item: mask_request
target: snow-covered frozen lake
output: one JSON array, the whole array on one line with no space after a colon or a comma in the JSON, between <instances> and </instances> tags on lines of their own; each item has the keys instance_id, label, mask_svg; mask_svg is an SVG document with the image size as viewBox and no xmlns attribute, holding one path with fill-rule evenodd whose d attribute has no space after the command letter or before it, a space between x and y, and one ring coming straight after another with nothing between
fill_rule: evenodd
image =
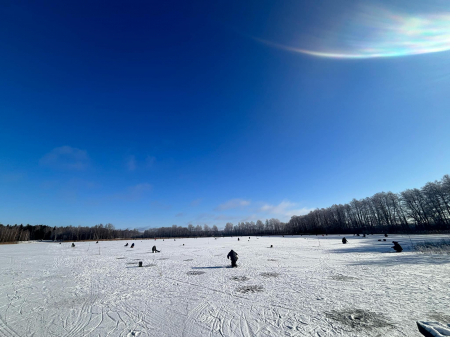
<instances>
[{"instance_id":1,"label":"snow-covered frozen lake","mask_svg":"<svg viewBox=\"0 0 450 337\"><path fill-rule=\"evenodd\" d=\"M74 249L70 243L37 243L0 245L0 336L142 336L404 336L421 336L416 327L417 320L450 322L450 295L449 291L450 255L427 255L411 252L409 236L390 235L387 242L379 242L381 235L362 237L347 236L349 242L346 246L341 243L342 236L330 236L243 237L219 238L148 240L134 240L135 248L123 247L126 241L92 242L79 242ZM239 255L238 268L231 269L225 255L233 248ZM406 251L397 254L390 248L393 240L399 241ZM154 244L162 253L152 254L151 249ZM422 241L425 237L411 236L413 241ZM425 239L449 238L436 235ZM143 261L144 268L137 268L139 261Z\"/></svg>"}]
</instances>

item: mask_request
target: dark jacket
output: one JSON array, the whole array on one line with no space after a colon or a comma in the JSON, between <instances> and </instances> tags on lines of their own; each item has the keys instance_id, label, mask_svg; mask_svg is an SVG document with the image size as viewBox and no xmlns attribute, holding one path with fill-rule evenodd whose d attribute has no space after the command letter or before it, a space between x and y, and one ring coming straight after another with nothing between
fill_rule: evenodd
<instances>
[{"instance_id":1,"label":"dark jacket","mask_svg":"<svg viewBox=\"0 0 450 337\"><path fill-rule=\"evenodd\" d=\"M235 262L238 258L238 254L233 250L232 250L228 253L227 258L228 259L230 259L231 256L231 260L235 260Z\"/></svg>"}]
</instances>

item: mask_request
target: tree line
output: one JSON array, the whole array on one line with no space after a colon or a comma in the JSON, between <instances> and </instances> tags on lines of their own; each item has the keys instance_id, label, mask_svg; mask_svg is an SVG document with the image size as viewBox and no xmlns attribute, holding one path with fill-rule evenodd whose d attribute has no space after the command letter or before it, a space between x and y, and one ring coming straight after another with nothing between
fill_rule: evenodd
<instances>
[{"instance_id":1,"label":"tree line","mask_svg":"<svg viewBox=\"0 0 450 337\"><path fill-rule=\"evenodd\" d=\"M333 205L327 208L316 209L305 215L294 216L286 223L274 218L270 219L253 221L240 222L236 225L228 221L222 231L215 225L211 227L206 224L202 226L190 224L186 227L174 225L170 227L151 228L142 232L136 229L117 229L111 224L99 224L91 227L81 226L52 227L43 225L0 225L0 242L8 242L34 240L71 240L100 240L144 238L185 237L231 236L306 234L369 233L397 233L426 232L450 230L450 176L445 174L441 180L427 183L421 188L408 189L400 193L384 192L377 193L371 197L358 200L354 199L348 204Z\"/></svg>"},{"instance_id":2,"label":"tree line","mask_svg":"<svg viewBox=\"0 0 450 337\"><path fill-rule=\"evenodd\" d=\"M381 192L369 197L359 200L354 199L348 204L333 205L327 208L317 209L303 216L293 216L287 225L288 234L309 233L359 233L408 232L422 232L450 230L450 175L445 175L440 181L430 182L421 188L408 189L397 194L390 192Z\"/></svg>"},{"instance_id":3,"label":"tree line","mask_svg":"<svg viewBox=\"0 0 450 337\"><path fill-rule=\"evenodd\" d=\"M97 240L106 240L123 238L126 239L134 238L143 234L136 229L117 229L111 224L109 223L105 225L99 224L91 227L87 226L80 226L76 227L72 226L68 226L52 227L44 225L16 225L6 225L0 224L0 242L10 242L34 240L59 241Z\"/></svg>"}]
</instances>

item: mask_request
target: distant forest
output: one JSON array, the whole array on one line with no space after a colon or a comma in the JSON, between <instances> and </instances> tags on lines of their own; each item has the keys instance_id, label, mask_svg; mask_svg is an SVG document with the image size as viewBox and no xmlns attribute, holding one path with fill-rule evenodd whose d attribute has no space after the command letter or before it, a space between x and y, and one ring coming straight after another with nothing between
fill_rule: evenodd
<instances>
[{"instance_id":1,"label":"distant forest","mask_svg":"<svg viewBox=\"0 0 450 337\"><path fill-rule=\"evenodd\" d=\"M115 229L112 224L101 224L90 227L51 227L43 225L6 225L0 224L0 242L9 242L33 240L96 240L145 238L183 237L232 236L267 235L327 234L400 233L434 232L450 230L450 175L445 175L440 181L430 182L420 189L409 189L397 194L390 192L381 192L369 197L359 200L354 199L348 204L333 205L327 208L317 209L305 215L297 216L292 216L288 223L284 223L277 219L269 219L262 221L240 222L236 225L228 222L223 230L219 230L217 226L199 225L195 226L190 224L186 227L174 225L170 227L152 228L142 232L136 229Z\"/></svg>"}]
</instances>

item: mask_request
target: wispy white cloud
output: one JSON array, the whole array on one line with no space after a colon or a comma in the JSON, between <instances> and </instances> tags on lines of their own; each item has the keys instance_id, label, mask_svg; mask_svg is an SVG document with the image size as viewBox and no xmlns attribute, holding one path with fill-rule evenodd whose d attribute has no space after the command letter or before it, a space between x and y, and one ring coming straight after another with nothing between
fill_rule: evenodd
<instances>
[{"instance_id":1,"label":"wispy white cloud","mask_svg":"<svg viewBox=\"0 0 450 337\"><path fill-rule=\"evenodd\" d=\"M238 199L232 199L220 205L218 205L215 209L216 211L220 211L237 208L244 207L250 205L251 201L250 200Z\"/></svg>"},{"instance_id":2,"label":"wispy white cloud","mask_svg":"<svg viewBox=\"0 0 450 337\"><path fill-rule=\"evenodd\" d=\"M156 158L152 156L147 156L145 160L145 167L148 168L152 167L154 164L156 160Z\"/></svg>"},{"instance_id":3,"label":"wispy white cloud","mask_svg":"<svg viewBox=\"0 0 450 337\"><path fill-rule=\"evenodd\" d=\"M62 146L54 149L45 155L40 159L40 165L52 168L60 169L77 170L83 170L88 167L89 163L89 158L87 152L84 150L68 146Z\"/></svg>"},{"instance_id":4,"label":"wispy white cloud","mask_svg":"<svg viewBox=\"0 0 450 337\"><path fill-rule=\"evenodd\" d=\"M198 199L192 200L190 204L192 207L198 206L201 202L203 200L200 198Z\"/></svg>"},{"instance_id":5,"label":"wispy white cloud","mask_svg":"<svg viewBox=\"0 0 450 337\"><path fill-rule=\"evenodd\" d=\"M128 171L132 172L137 170L138 169L147 169L151 168L154 164L156 160L156 158L152 156L149 155L144 158L146 159L138 158L134 155L129 155L126 159L126 166L128 170Z\"/></svg>"},{"instance_id":6,"label":"wispy white cloud","mask_svg":"<svg viewBox=\"0 0 450 337\"><path fill-rule=\"evenodd\" d=\"M120 199L128 201L133 201L141 199L146 194L147 194L152 191L152 185L147 183L141 183L129 187L123 192L114 194L114 198Z\"/></svg>"},{"instance_id":7,"label":"wispy white cloud","mask_svg":"<svg viewBox=\"0 0 450 337\"><path fill-rule=\"evenodd\" d=\"M298 204L291 202L287 200L284 200L277 205L265 204L257 210L260 213L264 213L269 214L276 215L289 218L294 215L303 215L308 213L312 210L305 207L301 208L298 208Z\"/></svg>"},{"instance_id":8,"label":"wispy white cloud","mask_svg":"<svg viewBox=\"0 0 450 337\"><path fill-rule=\"evenodd\" d=\"M134 193L138 193L139 194L145 192L151 191L152 189L152 185L148 183L142 183L135 185L131 187L131 191Z\"/></svg>"},{"instance_id":9,"label":"wispy white cloud","mask_svg":"<svg viewBox=\"0 0 450 337\"><path fill-rule=\"evenodd\" d=\"M128 170L131 171L135 171L137 166L136 159L134 155L130 155L127 159L126 164Z\"/></svg>"},{"instance_id":10,"label":"wispy white cloud","mask_svg":"<svg viewBox=\"0 0 450 337\"><path fill-rule=\"evenodd\" d=\"M11 173L7 173L0 175L0 181L4 182L5 183L12 183L17 182L24 179L26 175L25 173L19 172L9 172Z\"/></svg>"},{"instance_id":11,"label":"wispy white cloud","mask_svg":"<svg viewBox=\"0 0 450 337\"><path fill-rule=\"evenodd\" d=\"M220 214L216 216L215 215L214 220L229 221L235 221L239 220L240 221L243 217L239 215L232 215Z\"/></svg>"},{"instance_id":12,"label":"wispy white cloud","mask_svg":"<svg viewBox=\"0 0 450 337\"><path fill-rule=\"evenodd\" d=\"M157 200L153 200L150 204L150 207L154 209L165 210L170 210L172 207L172 205L168 204L162 202Z\"/></svg>"}]
</instances>

